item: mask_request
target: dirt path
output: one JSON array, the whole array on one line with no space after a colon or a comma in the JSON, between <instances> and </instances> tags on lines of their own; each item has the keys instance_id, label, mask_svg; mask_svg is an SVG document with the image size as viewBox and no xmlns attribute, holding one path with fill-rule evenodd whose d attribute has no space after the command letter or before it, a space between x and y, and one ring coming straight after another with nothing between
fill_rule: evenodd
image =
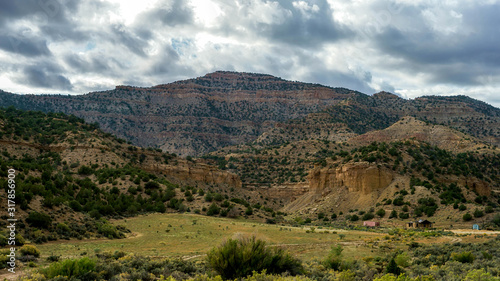
<instances>
[{"instance_id":1,"label":"dirt path","mask_svg":"<svg viewBox=\"0 0 500 281\"><path fill-rule=\"evenodd\" d=\"M500 231L496 231L480 230L474 230L462 229L459 229L455 230L449 230L452 232L456 234L476 234L493 235L500 235Z\"/></svg>"},{"instance_id":2,"label":"dirt path","mask_svg":"<svg viewBox=\"0 0 500 281\"><path fill-rule=\"evenodd\" d=\"M23 272L20 268L16 268L16 272L14 274L6 270L8 269L4 269L0 270L0 280L19 280L17 279L21 276L23 276Z\"/></svg>"}]
</instances>

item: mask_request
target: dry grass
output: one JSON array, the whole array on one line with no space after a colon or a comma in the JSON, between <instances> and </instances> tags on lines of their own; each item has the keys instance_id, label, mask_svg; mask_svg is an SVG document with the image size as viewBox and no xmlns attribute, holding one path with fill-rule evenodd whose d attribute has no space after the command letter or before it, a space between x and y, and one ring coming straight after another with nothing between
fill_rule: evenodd
<instances>
[{"instance_id":1,"label":"dry grass","mask_svg":"<svg viewBox=\"0 0 500 281\"><path fill-rule=\"evenodd\" d=\"M153 214L145 216L140 216L124 220L117 220L112 223L124 225L134 233L127 238L118 240L99 239L87 240L56 241L38 246L44 256L55 255L60 255L64 257L73 257L82 255L82 253L93 254L96 250L113 252L117 250L148 256L186 257L203 256L211 248L221 243L224 239L233 238L237 236L255 236L268 242L272 245L284 247L301 258L307 260L317 258L321 259L326 256L332 245L340 243L345 246L347 256L358 257L362 256L364 251L359 250L365 246L365 242L377 238L381 238L384 234L360 231L349 231L337 230L338 234L333 233L331 228L329 233L323 233L328 229L316 229L314 233L306 233L307 228L300 228L263 224L246 220L209 217L189 214ZM341 233L346 236L341 239L339 235Z\"/></svg>"}]
</instances>

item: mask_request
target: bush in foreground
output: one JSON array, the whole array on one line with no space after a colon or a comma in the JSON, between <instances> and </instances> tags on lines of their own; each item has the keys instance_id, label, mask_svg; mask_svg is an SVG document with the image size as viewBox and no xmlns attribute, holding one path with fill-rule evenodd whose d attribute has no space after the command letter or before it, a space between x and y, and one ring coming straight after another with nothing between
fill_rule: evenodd
<instances>
[{"instance_id":1,"label":"bush in foreground","mask_svg":"<svg viewBox=\"0 0 500 281\"><path fill-rule=\"evenodd\" d=\"M301 262L290 255L280 248L266 247L266 242L252 237L253 238L234 239L230 239L224 242L221 246L214 248L208 253L207 260L208 264L224 279L231 279L245 277L252 274L253 271L258 272L265 271L272 274L277 274L285 272L295 275L301 272L302 268Z\"/></svg>"},{"instance_id":2,"label":"bush in foreground","mask_svg":"<svg viewBox=\"0 0 500 281\"><path fill-rule=\"evenodd\" d=\"M85 257L80 259L70 259L54 263L53 263L46 269L42 270L42 274L43 274L48 278L53 278L59 276L78 279L85 280L92 280L96 279L97 275L95 272L96 265L96 261Z\"/></svg>"}]
</instances>

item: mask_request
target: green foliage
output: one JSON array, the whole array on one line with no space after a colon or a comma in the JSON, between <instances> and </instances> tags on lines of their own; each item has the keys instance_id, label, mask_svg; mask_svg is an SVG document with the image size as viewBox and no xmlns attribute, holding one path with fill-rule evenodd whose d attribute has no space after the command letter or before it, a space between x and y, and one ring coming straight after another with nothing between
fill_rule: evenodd
<instances>
[{"instance_id":1,"label":"green foliage","mask_svg":"<svg viewBox=\"0 0 500 281\"><path fill-rule=\"evenodd\" d=\"M7 237L2 234L0 234L0 246L2 247L8 245L8 241Z\"/></svg>"},{"instance_id":2,"label":"green foliage","mask_svg":"<svg viewBox=\"0 0 500 281\"><path fill-rule=\"evenodd\" d=\"M399 276L402 272L401 268L396 263L394 258L392 258L389 262L386 268L385 272L388 273L393 274L397 276Z\"/></svg>"},{"instance_id":3,"label":"green foliage","mask_svg":"<svg viewBox=\"0 0 500 281\"><path fill-rule=\"evenodd\" d=\"M209 216L213 216L219 214L221 209L220 208L214 201L210 206L207 211L207 215Z\"/></svg>"},{"instance_id":4,"label":"green foliage","mask_svg":"<svg viewBox=\"0 0 500 281\"><path fill-rule=\"evenodd\" d=\"M463 215L463 221L471 221L473 217L472 216L471 214L467 213Z\"/></svg>"},{"instance_id":5,"label":"green foliage","mask_svg":"<svg viewBox=\"0 0 500 281\"><path fill-rule=\"evenodd\" d=\"M26 221L31 225L29 226L40 228L45 228L45 229L50 227L52 220L50 216L46 214L37 212L35 211L31 211L26 219Z\"/></svg>"},{"instance_id":6,"label":"green foliage","mask_svg":"<svg viewBox=\"0 0 500 281\"><path fill-rule=\"evenodd\" d=\"M377 209L376 215L380 217L381 218L385 216L386 212L384 209L379 209L378 211Z\"/></svg>"},{"instance_id":7,"label":"green foliage","mask_svg":"<svg viewBox=\"0 0 500 281\"><path fill-rule=\"evenodd\" d=\"M397 265L403 268L405 268L409 266L410 264L410 258L407 252L404 252L399 254L395 257L395 261Z\"/></svg>"},{"instance_id":8,"label":"green foliage","mask_svg":"<svg viewBox=\"0 0 500 281\"><path fill-rule=\"evenodd\" d=\"M365 213L362 218L362 220L366 221L369 220L373 219L375 216L373 213Z\"/></svg>"},{"instance_id":9,"label":"green foliage","mask_svg":"<svg viewBox=\"0 0 500 281\"><path fill-rule=\"evenodd\" d=\"M81 166L78 170L78 174L83 175L91 175L94 171L91 167L83 165L84 166Z\"/></svg>"},{"instance_id":10,"label":"green foliage","mask_svg":"<svg viewBox=\"0 0 500 281\"><path fill-rule=\"evenodd\" d=\"M21 256L31 256L38 257L40 256L40 252L36 246L30 245L23 245L19 250L19 251L21 254Z\"/></svg>"},{"instance_id":11,"label":"green foliage","mask_svg":"<svg viewBox=\"0 0 500 281\"><path fill-rule=\"evenodd\" d=\"M44 276L48 278L54 278L60 276L85 280L93 280L92 278L96 268L96 261L88 258L89 257L85 257L80 259L70 259L50 264L49 267L41 271Z\"/></svg>"},{"instance_id":12,"label":"green foliage","mask_svg":"<svg viewBox=\"0 0 500 281\"><path fill-rule=\"evenodd\" d=\"M451 254L451 258L456 261L463 263L473 263L475 258L475 256L470 252L466 251L466 252L457 253L453 253Z\"/></svg>"},{"instance_id":13,"label":"green foliage","mask_svg":"<svg viewBox=\"0 0 500 281\"><path fill-rule=\"evenodd\" d=\"M419 205L417 206L415 210L415 214L420 217L423 213L427 216L430 217L434 215L438 208L438 206L433 198L429 197L425 198L420 198L418 201Z\"/></svg>"},{"instance_id":14,"label":"green foliage","mask_svg":"<svg viewBox=\"0 0 500 281\"><path fill-rule=\"evenodd\" d=\"M392 210L389 216L389 219L393 218L397 218L398 216L398 214L396 210Z\"/></svg>"},{"instance_id":15,"label":"green foliage","mask_svg":"<svg viewBox=\"0 0 500 281\"><path fill-rule=\"evenodd\" d=\"M465 281L500 281L500 278L492 276L491 273L484 271L486 270L482 268L480 269L475 269L468 272L464 280Z\"/></svg>"},{"instance_id":16,"label":"green foliage","mask_svg":"<svg viewBox=\"0 0 500 281\"><path fill-rule=\"evenodd\" d=\"M330 251L327 257L323 263L327 267L337 271L340 270L342 264L343 254L342 256L343 248L339 245L337 246L332 246Z\"/></svg>"},{"instance_id":17,"label":"green foliage","mask_svg":"<svg viewBox=\"0 0 500 281\"><path fill-rule=\"evenodd\" d=\"M492 222L492 223L498 227L500 227L500 214L497 214L493 217Z\"/></svg>"},{"instance_id":18,"label":"green foliage","mask_svg":"<svg viewBox=\"0 0 500 281\"><path fill-rule=\"evenodd\" d=\"M300 273L302 269L301 262L290 255L280 248L270 247L266 247L266 242L253 238L235 239L230 239L226 241L220 246L212 249L207 256L207 262L213 269L225 279L231 279L249 276L253 271L260 272L264 270L270 273L281 273L287 271L294 275Z\"/></svg>"},{"instance_id":19,"label":"green foliage","mask_svg":"<svg viewBox=\"0 0 500 281\"><path fill-rule=\"evenodd\" d=\"M482 210L476 209L473 214L475 218L479 218L484 216L484 212Z\"/></svg>"},{"instance_id":20,"label":"green foliage","mask_svg":"<svg viewBox=\"0 0 500 281\"><path fill-rule=\"evenodd\" d=\"M117 229L117 227L106 222L104 222L98 224L98 233L110 239L114 239L114 238L118 239L126 237L125 236L122 232Z\"/></svg>"}]
</instances>

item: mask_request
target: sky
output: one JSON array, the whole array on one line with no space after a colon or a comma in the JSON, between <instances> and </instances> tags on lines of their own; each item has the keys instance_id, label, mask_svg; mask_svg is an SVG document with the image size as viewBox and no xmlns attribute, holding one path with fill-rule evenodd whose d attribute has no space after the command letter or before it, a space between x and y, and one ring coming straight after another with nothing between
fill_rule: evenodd
<instances>
[{"instance_id":1,"label":"sky","mask_svg":"<svg viewBox=\"0 0 500 281\"><path fill-rule=\"evenodd\" d=\"M94 91L113 89L116 85L151 86L200 76L219 70L264 73L290 80L315 83L336 87L343 87L370 94L382 91L393 92L405 98L414 98L425 95L467 95L500 108L500 5L500 1L484 0L334 0L287 1L245 0L151 0L131 1L109 0L26 0L20 1L0 0L0 89L16 93L82 94Z\"/></svg>"}]
</instances>

